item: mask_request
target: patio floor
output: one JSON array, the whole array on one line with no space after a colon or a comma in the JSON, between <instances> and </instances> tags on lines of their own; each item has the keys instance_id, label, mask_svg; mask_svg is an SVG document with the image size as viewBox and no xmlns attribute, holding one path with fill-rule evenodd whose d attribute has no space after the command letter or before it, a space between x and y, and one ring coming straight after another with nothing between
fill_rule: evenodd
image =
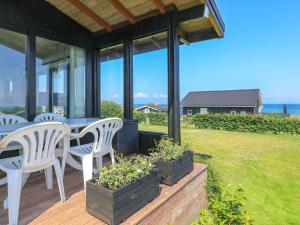
<instances>
[{"instance_id":1,"label":"patio floor","mask_svg":"<svg viewBox=\"0 0 300 225\"><path fill-rule=\"evenodd\" d=\"M45 182L44 175L40 173L33 173L30 177L22 191L19 218L19 224L29 224L50 225L66 224L75 225L86 224L91 225L104 223L87 213L85 209L85 200L83 186L82 172L68 167L65 172L64 183L67 200L63 205L60 201L59 193L56 181L56 177L54 177L54 186L53 190L47 190ZM207 206L207 198L204 187L207 174L205 165L195 164L192 172L172 187L161 185L162 188L160 196L145 207L127 219L123 224L165 224L169 223L176 224L187 224L191 219L196 217L200 209ZM2 209L3 201L6 195L6 186L0 186L0 224L8 224L8 219L7 210Z\"/></svg>"}]
</instances>

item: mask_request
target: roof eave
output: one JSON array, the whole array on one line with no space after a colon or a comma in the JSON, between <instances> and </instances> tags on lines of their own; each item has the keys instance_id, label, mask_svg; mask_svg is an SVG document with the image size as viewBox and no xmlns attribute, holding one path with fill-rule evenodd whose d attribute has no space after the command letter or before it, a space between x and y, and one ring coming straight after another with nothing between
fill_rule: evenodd
<instances>
[{"instance_id":1,"label":"roof eave","mask_svg":"<svg viewBox=\"0 0 300 225\"><path fill-rule=\"evenodd\" d=\"M222 38L224 37L225 29L225 24L217 7L214 0L206 0L206 4L205 2L206 8L204 17L206 17L211 23L214 29L218 35L218 38Z\"/></svg>"}]
</instances>

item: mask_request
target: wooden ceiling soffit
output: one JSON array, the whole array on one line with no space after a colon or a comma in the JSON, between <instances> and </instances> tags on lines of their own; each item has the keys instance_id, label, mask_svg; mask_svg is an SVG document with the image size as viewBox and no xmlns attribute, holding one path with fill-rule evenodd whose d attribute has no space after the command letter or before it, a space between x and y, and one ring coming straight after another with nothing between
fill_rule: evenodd
<instances>
[{"instance_id":1,"label":"wooden ceiling soffit","mask_svg":"<svg viewBox=\"0 0 300 225\"><path fill-rule=\"evenodd\" d=\"M107 31L110 32L112 31L112 27L103 19L95 13L85 5L78 0L69 0L67 1L71 4L87 16L93 20L101 26Z\"/></svg>"},{"instance_id":2,"label":"wooden ceiling soffit","mask_svg":"<svg viewBox=\"0 0 300 225\"><path fill-rule=\"evenodd\" d=\"M160 0L152 0L153 4L157 7L159 11L163 14L167 12L167 9Z\"/></svg>"},{"instance_id":3,"label":"wooden ceiling soffit","mask_svg":"<svg viewBox=\"0 0 300 225\"><path fill-rule=\"evenodd\" d=\"M124 16L126 17L129 22L133 24L137 22L136 18L133 15L128 9L119 2L119 0L108 0L113 7L117 10Z\"/></svg>"}]
</instances>

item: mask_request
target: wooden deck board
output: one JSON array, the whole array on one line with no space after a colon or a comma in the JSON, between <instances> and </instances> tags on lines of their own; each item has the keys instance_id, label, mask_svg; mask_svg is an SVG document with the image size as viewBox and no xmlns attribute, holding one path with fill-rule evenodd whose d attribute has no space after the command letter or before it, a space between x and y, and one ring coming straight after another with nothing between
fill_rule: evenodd
<instances>
[{"instance_id":1,"label":"wooden deck board","mask_svg":"<svg viewBox=\"0 0 300 225\"><path fill-rule=\"evenodd\" d=\"M54 186L52 190L47 190L46 188L44 175L40 173L33 173L30 177L22 191L19 219L19 224L44 225L58 225L62 224L67 225L103 225L104 223L96 218L88 214L85 209L85 198L83 188L82 172L67 167L65 174L64 181L66 195L67 199L65 203L61 203L55 175L54 176ZM204 190L204 186L206 178L206 167L203 165L195 164L194 170L175 185L170 187L161 184L162 190L160 196L123 222L123 224L155 224L161 224L173 222L173 224L184 224L193 216L198 212L199 208L206 207L207 198ZM8 224L7 211L2 208L3 202L6 195L6 186L0 186L0 224Z\"/></svg>"}]
</instances>

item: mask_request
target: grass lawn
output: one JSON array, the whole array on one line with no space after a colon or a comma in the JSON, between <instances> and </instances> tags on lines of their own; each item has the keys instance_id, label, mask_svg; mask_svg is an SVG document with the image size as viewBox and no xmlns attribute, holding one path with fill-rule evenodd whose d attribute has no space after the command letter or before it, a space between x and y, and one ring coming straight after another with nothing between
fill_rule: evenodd
<instances>
[{"instance_id":1,"label":"grass lawn","mask_svg":"<svg viewBox=\"0 0 300 225\"><path fill-rule=\"evenodd\" d=\"M244 189L247 200L247 204L246 208L249 214L255 218L255 224L270 225L300 224L300 136L274 135L257 134L210 130L204 130L189 128L182 128L182 142L191 144L193 150L196 152L209 154L213 156L212 161L225 183L231 183L240 184ZM145 130L162 131L166 132L167 128L162 126L140 125L139 130Z\"/></svg>"}]
</instances>

